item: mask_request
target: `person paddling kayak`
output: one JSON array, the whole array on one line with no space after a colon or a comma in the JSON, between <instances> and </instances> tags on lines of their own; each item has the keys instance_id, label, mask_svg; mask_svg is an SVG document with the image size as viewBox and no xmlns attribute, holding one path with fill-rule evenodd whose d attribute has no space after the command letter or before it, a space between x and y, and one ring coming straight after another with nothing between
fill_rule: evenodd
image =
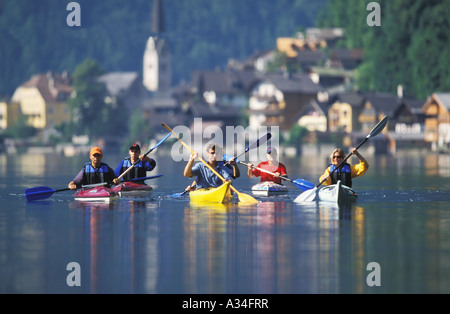
<instances>
[{"instance_id":1,"label":"person paddling kayak","mask_svg":"<svg viewBox=\"0 0 450 314\"><path fill-rule=\"evenodd\" d=\"M136 161L140 160L134 167L123 176L124 181L130 181L131 179L138 178L147 177L147 171L152 171L156 166L156 161L148 156L141 155L141 150L139 144L132 144L129 149L129 157L122 160L114 172L117 177L119 176L135 163Z\"/></svg>"},{"instance_id":2,"label":"person paddling kayak","mask_svg":"<svg viewBox=\"0 0 450 314\"><path fill-rule=\"evenodd\" d=\"M280 176L288 177L285 165L277 160L277 152L276 148L272 147L267 147L267 155L268 161L260 162L257 167L271 172L276 175L272 175L261 171L257 169L253 169L253 164L248 164L248 174L249 178L257 177L261 177L261 182L270 181L281 185L282 183Z\"/></svg>"},{"instance_id":3,"label":"person paddling kayak","mask_svg":"<svg viewBox=\"0 0 450 314\"><path fill-rule=\"evenodd\" d=\"M336 184L339 179L342 184L352 188L352 178L358 177L364 175L369 168L369 164L361 154L354 148L351 150L352 154L356 155L359 160L359 163L355 165L351 165L346 162L337 169L336 168L345 158L346 156L343 150L337 147L330 156L331 163L322 176L320 177L319 182L323 182L324 185ZM331 177L330 178L330 173L335 170Z\"/></svg>"},{"instance_id":4,"label":"person paddling kayak","mask_svg":"<svg viewBox=\"0 0 450 314\"><path fill-rule=\"evenodd\" d=\"M106 163L101 162L103 155L102 150L98 147L93 147L90 151L89 158L90 156L91 162L85 164L85 165L76 176L68 185L68 189L75 190L83 185L88 185L107 182L111 182L114 184L118 184L119 180L115 174L113 169L109 167Z\"/></svg>"},{"instance_id":5,"label":"person paddling kayak","mask_svg":"<svg viewBox=\"0 0 450 314\"><path fill-rule=\"evenodd\" d=\"M184 171L184 176L189 178L197 175L196 184L196 188L200 188L217 187L223 184L223 181L209 169L206 165L202 163L198 163L193 166L194 161L198 156L196 152L192 153ZM220 148L216 145L214 143L210 143L207 147L206 151L208 155L208 164L214 169L226 180L230 182L232 181L232 175L227 167L223 163L216 160L216 156L222 156L221 151L219 155Z\"/></svg>"}]
</instances>

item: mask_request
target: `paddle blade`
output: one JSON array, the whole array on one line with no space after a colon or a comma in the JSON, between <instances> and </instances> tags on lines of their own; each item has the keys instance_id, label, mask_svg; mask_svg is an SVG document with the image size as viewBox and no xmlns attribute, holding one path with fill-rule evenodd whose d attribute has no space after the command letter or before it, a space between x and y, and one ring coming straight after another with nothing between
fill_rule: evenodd
<instances>
[{"instance_id":1,"label":"paddle blade","mask_svg":"<svg viewBox=\"0 0 450 314\"><path fill-rule=\"evenodd\" d=\"M389 116L386 116L375 126L367 137L373 137L380 133L385 127L387 123L388 117Z\"/></svg>"},{"instance_id":2,"label":"paddle blade","mask_svg":"<svg viewBox=\"0 0 450 314\"><path fill-rule=\"evenodd\" d=\"M136 178L132 178L131 181L136 182L138 182L151 179L158 178L164 176L162 174L158 175L145 177Z\"/></svg>"},{"instance_id":3,"label":"paddle blade","mask_svg":"<svg viewBox=\"0 0 450 314\"><path fill-rule=\"evenodd\" d=\"M256 199L249 195L244 193L238 193L239 202L245 205L248 205L255 204L259 203Z\"/></svg>"},{"instance_id":4,"label":"paddle blade","mask_svg":"<svg viewBox=\"0 0 450 314\"><path fill-rule=\"evenodd\" d=\"M248 151L254 148L256 148L265 143L271 139L271 133L268 133L258 139L254 142L250 144L247 148L245 152L249 152Z\"/></svg>"},{"instance_id":5,"label":"paddle blade","mask_svg":"<svg viewBox=\"0 0 450 314\"><path fill-rule=\"evenodd\" d=\"M292 181L297 187L303 191L309 190L314 188L315 187L314 184L308 181L301 179L296 179Z\"/></svg>"},{"instance_id":6,"label":"paddle blade","mask_svg":"<svg viewBox=\"0 0 450 314\"><path fill-rule=\"evenodd\" d=\"M183 191L185 192L176 193L168 196L171 197L180 197L186 194L188 191Z\"/></svg>"},{"instance_id":7,"label":"paddle blade","mask_svg":"<svg viewBox=\"0 0 450 314\"><path fill-rule=\"evenodd\" d=\"M300 194L294 201L294 202L298 203L307 202L313 202L316 196L317 189L315 186L314 188L306 191Z\"/></svg>"},{"instance_id":8,"label":"paddle blade","mask_svg":"<svg viewBox=\"0 0 450 314\"><path fill-rule=\"evenodd\" d=\"M228 162L233 158L235 157L225 154L223 154L223 160L227 162ZM235 161L238 163L240 162L236 157Z\"/></svg>"},{"instance_id":9,"label":"paddle blade","mask_svg":"<svg viewBox=\"0 0 450 314\"><path fill-rule=\"evenodd\" d=\"M30 188L25 190L25 193L27 201L32 201L44 199L51 197L56 191L56 190L44 186L40 186L38 187Z\"/></svg>"}]
</instances>

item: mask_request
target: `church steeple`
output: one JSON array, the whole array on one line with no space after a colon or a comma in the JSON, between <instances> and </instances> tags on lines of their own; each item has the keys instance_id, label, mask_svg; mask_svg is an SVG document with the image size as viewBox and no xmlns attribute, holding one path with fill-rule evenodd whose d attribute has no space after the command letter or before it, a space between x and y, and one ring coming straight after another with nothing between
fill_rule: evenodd
<instances>
[{"instance_id":1,"label":"church steeple","mask_svg":"<svg viewBox=\"0 0 450 314\"><path fill-rule=\"evenodd\" d=\"M162 0L154 0L153 3L152 17L151 28L151 32L157 36L161 33L165 31L163 11Z\"/></svg>"},{"instance_id":2,"label":"church steeple","mask_svg":"<svg viewBox=\"0 0 450 314\"><path fill-rule=\"evenodd\" d=\"M153 5L152 13L151 30L153 34L149 37L144 54L143 63L143 85L150 91L157 92L155 91L163 92L168 90L171 86L171 54L167 42L162 38L160 38L160 34L165 30L163 15L163 0L154 0Z\"/></svg>"}]
</instances>

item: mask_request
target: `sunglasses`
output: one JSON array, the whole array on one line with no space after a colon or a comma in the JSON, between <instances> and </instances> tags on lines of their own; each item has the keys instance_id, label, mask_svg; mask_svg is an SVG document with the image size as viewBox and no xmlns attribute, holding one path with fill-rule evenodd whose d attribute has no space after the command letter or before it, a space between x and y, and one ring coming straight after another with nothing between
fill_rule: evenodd
<instances>
[{"instance_id":1,"label":"sunglasses","mask_svg":"<svg viewBox=\"0 0 450 314\"><path fill-rule=\"evenodd\" d=\"M339 155L337 155L332 157L334 158L332 159L337 159L335 158L339 159L342 159L343 157Z\"/></svg>"}]
</instances>

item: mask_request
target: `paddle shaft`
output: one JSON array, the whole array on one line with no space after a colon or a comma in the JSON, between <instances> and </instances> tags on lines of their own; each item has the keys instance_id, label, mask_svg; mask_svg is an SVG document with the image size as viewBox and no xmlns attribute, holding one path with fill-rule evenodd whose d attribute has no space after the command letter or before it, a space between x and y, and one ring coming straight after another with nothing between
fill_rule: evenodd
<instances>
[{"instance_id":1,"label":"paddle shaft","mask_svg":"<svg viewBox=\"0 0 450 314\"><path fill-rule=\"evenodd\" d=\"M254 148L256 148L265 143L269 140L271 139L271 133L266 133L266 134L255 141L248 146L244 152L237 156L235 156L235 159L246 153L250 150Z\"/></svg>"},{"instance_id":2,"label":"paddle shaft","mask_svg":"<svg viewBox=\"0 0 450 314\"><path fill-rule=\"evenodd\" d=\"M173 134L181 144L185 147L193 154L195 153L191 148L174 133L172 129L165 124L163 122L163 126ZM202 162L216 175L224 182L226 182L226 179L222 176L211 166L205 161L202 157L198 156L199 160ZM234 188L232 185L230 185L232 189L233 189L238 193Z\"/></svg>"},{"instance_id":3,"label":"paddle shaft","mask_svg":"<svg viewBox=\"0 0 450 314\"><path fill-rule=\"evenodd\" d=\"M355 151L359 149L369 138L375 136L381 132L384 128L387 122L387 116L385 116L371 131L360 144L356 147ZM353 152L350 152L350 154L344 158L345 159L338 164L338 166L328 175L330 176L338 169L352 156ZM325 179L319 183L316 187L317 188L324 182L327 180Z\"/></svg>"},{"instance_id":4,"label":"paddle shaft","mask_svg":"<svg viewBox=\"0 0 450 314\"><path fill-rule=\"evenodd\" d=\"M145 153L144 156L144 157L148 155L149 153L155 149L167 139L171 134L172 133L169 133L160 141L152 148ZM141 160L139 159L135 162L127 169L118 177L119 180L126 174L134 168Z\"/></svg>"},{"instance_id":5,"label":"paddle shaft","mask_svg":"<svg viewBox=\"0 0 450 314\"><path fill-rule=\"evenodd\" d=\"M252 165L252 167L262 172L266 172L264 173L270 174L275 177L275 173L269 171ZM293 180L286 177L280 176L278 177L281 179L286 180L294 183L294 181ZM251 164L243 162L239 161L239 163L248 167Z\"/></svg>"},{"instance_id":6,"label":"paddle shaft","mask_svg":"<svg viewBox=\"0 0 450 314\"><path fill-rule=\"evenodd\" d=\"M247 202L252 203L258 203L255 199L250 196L240 192L230 184L230 188L238 195L240 200L243 201L245 198ZM176 137L180 143L188 149L193 154L195 153L188 145L177 136L171 128L164 123L161 124ZM226 181L218 172L207 163L204 159L199 156L198 155L199 160L203 163L216 175L225 183Z\"/></svg>"}]
</instances>

